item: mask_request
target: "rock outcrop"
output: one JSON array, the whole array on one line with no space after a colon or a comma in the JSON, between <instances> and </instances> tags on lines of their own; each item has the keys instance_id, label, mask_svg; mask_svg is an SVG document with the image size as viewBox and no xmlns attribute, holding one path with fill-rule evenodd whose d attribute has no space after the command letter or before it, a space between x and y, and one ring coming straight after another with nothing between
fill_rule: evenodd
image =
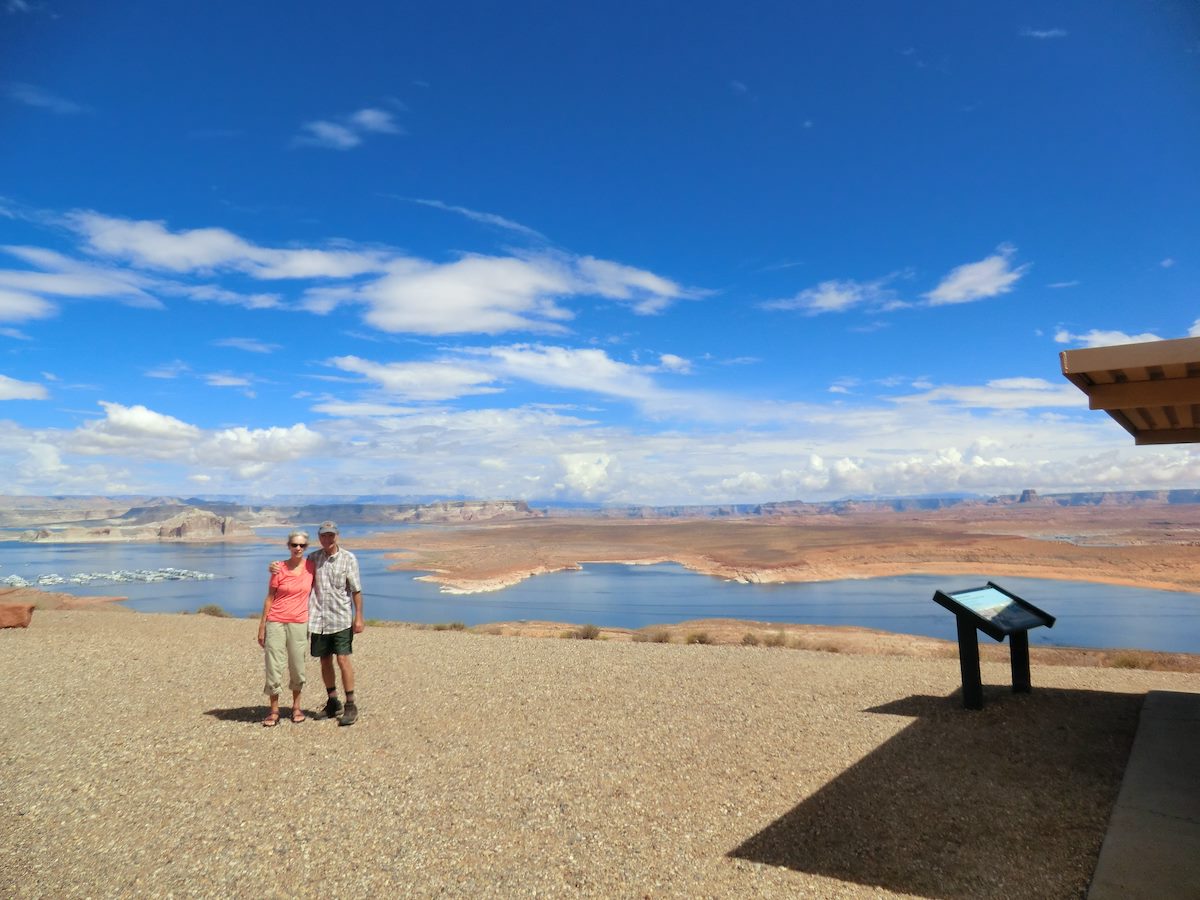
<instances>
[{"instance_id":1,"label":"rock outcrop","mask_svg":"<svg viewBox=\"0 0 1200 900\"><path fill-rule=\"evenodd\" d=\"M129 541L212 541L254 537L254 531L229 516L219 516L209 511L193 508L187 508L164 520L133 525L108 525L88 528L75 526L53 531L45 529L24 532L19 536L21 541L55 543Z\"/></svg>"},{"instance_id":2,"label":"rock outcrop","mask_svg":"<svg viewBox=\"0 0 1200 900\"><path fill-rule=\"evenodd\" d=\"M26 628L30 625L34 608L34 604L19 604L5 603L0 605L0 628Z\"/></svg>"}]
</instances>

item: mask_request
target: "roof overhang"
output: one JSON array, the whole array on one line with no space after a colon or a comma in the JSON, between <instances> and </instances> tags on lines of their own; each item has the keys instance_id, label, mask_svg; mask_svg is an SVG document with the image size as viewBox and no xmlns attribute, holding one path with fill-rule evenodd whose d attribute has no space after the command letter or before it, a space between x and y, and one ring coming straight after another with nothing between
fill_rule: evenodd
<instances>
[{"instance_id":1,"label":"roof overhang","mask_svg":"<svg viewBox=\"0 0 1200 900\"><path fill-rule=\"evenodd\" d=\"M1134 437L1137 444L1163 444L1200 442L1200 337L1064 351L1060 353L1062 373L1088 396L1090 409L1104 410Z\"/></svg>"}]
</instances>

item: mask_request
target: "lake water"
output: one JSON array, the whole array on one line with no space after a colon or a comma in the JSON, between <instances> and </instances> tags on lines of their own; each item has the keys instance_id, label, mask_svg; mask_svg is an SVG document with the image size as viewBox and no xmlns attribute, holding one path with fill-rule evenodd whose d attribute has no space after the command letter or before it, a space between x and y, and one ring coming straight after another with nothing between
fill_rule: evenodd
<instances>
[{"instance_id":1,"label":"lake water","mask_svg":"<svg viewBox=\"0 0 1200 900\"><path fill-rule=\"evenodd\" d=\"M955 640L954 616L931 601L934 590L953 591L984 584L989 575L947 576L921 575L805 584L745 585L698 575L674 564L647 566L595 564L578 571L539 576L498 592L466 595L443 594L436 585L414 580L414 573L390 571L383 551L356 551L364 581L367 618L428 623L459 621L469 624L526 619L633 628L697 618L728 617L773 622L859 626ZM149 612L191 611L214 602L238 617L259 613L265 593L268 561L286 554L268 545L104 544L56 545L0 542L0 583L15 576L33 583L40 577L117 572L120 579L161 576L131 573L175 569L214 576L207 580L102 581L42 585L45 589L83 595L129 596L128 607ZM1200 654L1200 595L1073 582L994 577L994 581L1058 618L1054 627L1029 631L1031 645L1134 648Z\"/></svg>"}]
</instances>

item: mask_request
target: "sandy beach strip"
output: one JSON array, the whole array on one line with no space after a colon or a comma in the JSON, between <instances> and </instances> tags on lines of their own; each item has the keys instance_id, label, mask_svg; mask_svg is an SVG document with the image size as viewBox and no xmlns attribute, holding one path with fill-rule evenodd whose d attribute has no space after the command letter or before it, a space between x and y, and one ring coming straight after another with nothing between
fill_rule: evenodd
<instances>
[{"instance_id":1,"label":"sandy beach strip","mask_svg":"<svg viewBox=\"0 0 1200 900\"><path fill-rule=\"evenodd\" d=\"M979 713L960 709L957 661L744 647L528 639L391 627L370 628L355 644L363 719L350 729L323 719L262 729L261 658L252 621L189 615L38 610L30 629L0 631L0 676L12 694L0 710L0 893L14 897L247 896L940 897L1078 897L1090 878L1132 736L1146 689L1200 691L1197 674L1034 666L1032 695L1010 694L1007 665L984 663L988 706ZM305 694L310 715L322 704L317 685Z\"/></svg>"}]
</instances>

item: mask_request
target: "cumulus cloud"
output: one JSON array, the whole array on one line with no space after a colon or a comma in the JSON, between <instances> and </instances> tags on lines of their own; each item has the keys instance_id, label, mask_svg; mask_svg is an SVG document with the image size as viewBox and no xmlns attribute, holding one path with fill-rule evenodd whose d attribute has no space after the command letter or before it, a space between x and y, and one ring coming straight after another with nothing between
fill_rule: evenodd
<instances>
[{"instance_id":1,"label":"cumulus cloud","mask_svg":"<svg viewBox=\"0 0 1200 900\"><path fill-rule=\"evenodd\" d=\"M1010 245L1002 245L995 254L980 261L958 266L945 276L936 288L924 295L931 306L963 303L996 296L1010 292L1015 284L1029 268L1029 263L1013 268L1011 264L1016 248Z\"/></svg>"},{"instance_id":2,"label":"cumulus cloud","mask_svg":"<svg viewBox=\"0 0 1200 900\"><path fill-rule=\"evenodd\" d=\"M1163 339L1153 333L1129 334L1119 331L1094 329L1081 334L1074 334L1065 329L1058 329L1054 336L1055 342L1063 344L1075 343L1087 347L1094 347L1158 341Z\"/></svg>"},{"instance_id":3,"label":"cumulus cloud","mask_svg":"<svg viewBox=\"0 0 1200 900\"><path fill-rule=\"evenodd\" d=\"M168 462L179 465L223 472L236 479L253 479L269 473L278 464L304 458L319 456L328 446L328 439L302 423L288 427L248 428L240 426L209 431L141 405L127 406L102 400L103 418L86 423L65 437L64 448L71 453L86 456L119 456L131 461Z\"/></svg>"},{"instance_id":4,"label":"cumulus cloud","mask_svg":"<svg viewBox=\"0 0 1200 900\"><path fill-rule=\"evenodd\" d=\"M103 419L86 423L75 432L70 442L72 452L88 455L97 455L119 453L137 458L168 459L189 456L202 434L201 429L173 417L156 412L142 405L127 406L117 403L100 401L105 414Z\"/></svg>"},{"instance_id":5,"label":"cumulus cloud","mask_svg":"<svg viewBox=\"0 0 1200 900\"><path fill-rule=\"evenodd\" d=\"M33 383L20 381L4 375L0 374L0 401L7 400L38 400L47 399L48 393L44 386Z\"/></svg>"},{"instance_id":6,"label":"cumulus cloud","mask_svg":"<svg viewBox=\"0 0 1200 900\"><path fill-rule=\"evenodd\" d=\"M403 134L404 130L396 121L392 112L375 108L362 108L336 121L316 120L303 123L300 132L292 140L293 146L308 146L342 150L350 149L361 145L367 134Z\"/></svg>"}]
</instances>

